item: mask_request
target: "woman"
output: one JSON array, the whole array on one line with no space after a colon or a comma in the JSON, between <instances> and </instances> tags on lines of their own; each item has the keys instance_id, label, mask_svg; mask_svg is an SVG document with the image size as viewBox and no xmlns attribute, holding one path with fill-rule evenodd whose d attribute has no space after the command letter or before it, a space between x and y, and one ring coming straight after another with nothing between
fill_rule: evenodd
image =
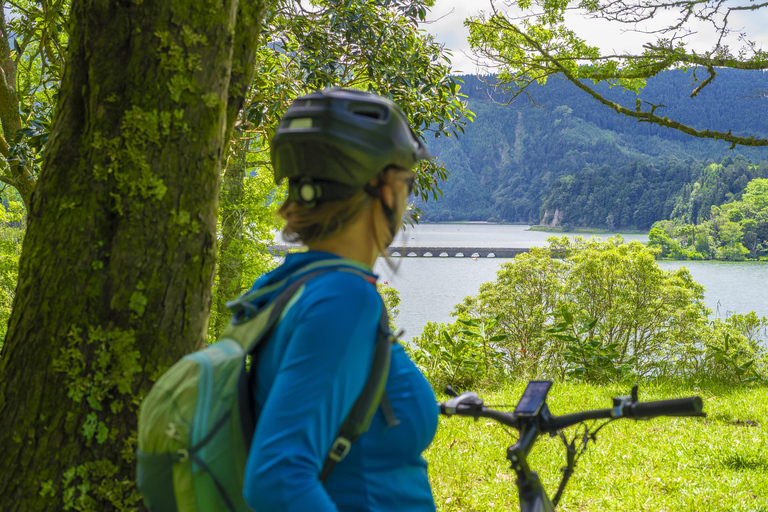
<instances>
[{"instance_id":1,"label":"woman","mask_svg":"<svg viewBox=\"0 0 768 512\"><path fill-rule=\"evenodd\" d=\"M394 103L377 95L353 90L331 89L298 98L283 117L271 143L276 182L289 179L289 196L279 213L286 219L285 235L308 246L308 252L288 255L284 264L255 281L256 290L296 275L316 262L334 258L363 270L363 275L334 270L311 278L297 301L287 311L257 361L255 400L259 419L251 446L244 483L245 500L257 512L314 511L434 511L434 505L422 451L430 444L437 426L436 399L426 380L398 344L393 345L385 392L400 424L389 428L381 411L377 411L369 428L351 448L323 484L318 477L339 429L368 379L383 304L375 288L374 262L392 241L399 226L416 176L411 170L418 161L429 156Z\"/></svg>"}]
</instances>

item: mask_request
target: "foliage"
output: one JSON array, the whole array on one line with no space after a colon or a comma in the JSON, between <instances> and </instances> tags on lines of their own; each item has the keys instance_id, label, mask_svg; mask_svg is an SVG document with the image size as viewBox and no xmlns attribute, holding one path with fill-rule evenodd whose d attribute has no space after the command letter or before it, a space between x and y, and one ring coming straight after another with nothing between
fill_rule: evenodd
<instances>
[{"instance_id":1,"label":"foliage","mask_svg":"<svg viewBox=\"0 0 768 512\"><path fill-rule=\"evenodd\" d=\"M631 375L632 367L636 358L631 358L623 362L619 362L622 358L620 353L617 349L619 343L606 344L589 336L597 322L597 318L585 318L579 326L567 307L563 306L562 310L553 316L563 319L546 330L556 338L565 342L564 351L564 359L568 364L564 373L577 379L591 382L602 383L614 380L621 380Z\"/></svg>"},{"instance_id":2,"label":"foliage","mask_svg":"<svg viewBox=\"0 0 768 512\"><path fill-rule=\"evenodd\" d=\"M279 118L293 99L312 90L333 86L349 87L373 91L391 98L401 107L419 136L431 133L436 137L455 137L464 132L465 124L474 117L459 93L461 79L450 76L450 52L419 28L433 2L428 0L348 2L337 0L314 0L312 10L304 9L300 3L284 0L278 2L269 12L266 20L265 45L258 53L254 93L245 110L245 120L252 130L268 139ZM440 197L439 185L447 176L446 170L434 160L429 160L419 170L415 193L424 200Z\"/></svg>"},{"instance_id":3,"label":"foliage","mask_svg":"<svg viewBox=\"0 0 768 512\"><path fill-rule=\"evenodd\" d=\"M389 317L390 330L397 335L396 320L399 314L400 296L398 291L386 282L384 283L377 283L377 288L387 310Z\"/></svg>"},{"instance_id":4,"label":"foliage","mask_svg":"<svg viewBox=\"0 0 768 512\"><path fill-rule=\"evenodd\" d=\"M499 321L501 315L496 315L495 317L472 320L459 319L459 322L466 327L459 331L463 336L478 341L477 348L482 347L481 359L482 373L486 376L490 376L492 369L497 369L502 367L503 360L505 352L498 349L499 343L503 341L507 338L507 334L501 334L491 335L490 333Z\"/></svg>"},{"instance_id":5,"label":"foliage","mask_svg":"<svg viewBox=\"0 0 768 512\"><path fill-rule=\"evenodd\" d=\"M549 249L535 248L500 266L496 281L481 285L478 295L466 298L455 309L456 322L448 325L428 323L421 335L413 340L412 356L438 390L448 382L464 388L479 384L492 385L510 379L533 378L578 379L593 382L606 382L630 378L669 377L737 383L762 382L768 375L768 351L761 345L768 321L753 314L733 315L725 321L708 319L710 312L703 303L703 287L693 281L686 268L662 272L655 260L655 251L636 241L626 243L618 236L607 240L561 237L551 237Z\"/></svg>"},{"instance_id":6,"label":"foliage","mask_svg":"<svg viewBox=\"0 0 768 512\"><path fill-rule=\"evenodd\" d=\"M0 121L4 134L0 141L0 152L6 163L0 167L0 180L16 188L24 203L28 205L39 175L42 151L48 139L54 105L58 94L64 61L64 50L68 41L69 0L55 0L42 2L20 0L5 7L0 15L0 28L5 35L13 34L13 39L4 36L0 42L0 63L4 79L0 85Z\"/></svg>"},{"instance_id":7,"label":"foliage","mask_svg":"<svg viewBox=\"0 0 768 512\"><path fill-rule=\"evenodd\" d=\"M741 363L741 359L748 357L744 349L738 349L730 346L730 336L726 334L723 348L713 345L707 345L708 353L705 360L711 360L713 364L722 367L717 374L734 380L738 383L752 382L761 378L754 368L755 360L750 358Z\"/></svg>"},{"instance_id":8,"label":"foliage","mask_svg":"<svg viewBox=\"0 0 768 512\"><path fill-rule=\"evenodd\" d=\"M466 20L470 33L470 44L480 60L497 66L502 70L496 80L521 95L531 83L543 83L555 75L563 76L574 86L589 94L593 99L619 113L639 121L674 129L691 136L727 141L733 145L767 146L768 139L755 137L755 132L736 133L732 125L719 130L708 124L689 124L677 117L667 117L667 112L658 112L667 105L645 95L638 96L632 105L613 101L588 82L603 83L640 94L647 80L668 69L680 69L693 72L687 105L697 105L694 100L704 95L723 67L742 71L768 69L768 53L745 33L733 30L730 21L741 13L761 11L766 5L746 2L725 5L720 2L645 0L637 2L613 1L525 0L506 3L492 0L490 10ZM588 20L606 20L619 29L647 35L648 41L634 51L605 53L585 41L590 29L577 24L578 16ZM696 47L689 35L705 29L704 40L712 41L712 46L704 49ZM512 8L509 13L500 10L505 4ZM753 99L760 98L761 92L752 93Z\"/></svg>"},{"instance_id":9,"label":"foliage","mask_svg":"<svg viewBox=\"0 0 768 512\"><path fill-rule=\"evenodd\" d=\"M768 480L764 477L768 466L768 387L744 387L718 383L693 384L665 379L639 383L640 401L650 401L697 395L702 397L707 418L657 418L650 421L614 421L601 430L579 463L563 495L559 509L566 511L708 511L763 510L768 508ZM438 512L492 512L518 510L518 495L513 472L504 458L507 448L514 440L491 420L475 421L470 418L441 417L436 437L424 455L429 464L431 482ZM556 382L549 393L547 402L553 414L560 415L583 410L610 408L612 396L628 395L629 387L627 383L593 384L578 382ZM529 457L530 466L538 473L547 492L553 495L561 478L566 454L562 443L557 437L541 436ZM487 404L516 404L523 392L526 382L510 382L498 390L476 390ZM569 437L581 431L574 427L564 433Z\"/></svg>"},{"instance_id":10,"label":"foliage","mask_svg":"<svg viewBox=\"0 0 768 512\"><path fill-rule=\"evenodd\" d=\"M561 277L567 270L567 263L560 259L552 258L549 249L533 248L527 253L518 255L514 260L501 264L495 282L481 285L478 296L465 298L463 302L456 306L454 314L461 318L500 318L491 331L492 334L505 334L504 349L507 353L506 360L509 370L519 377L543 374L555 374L562 363L562 344L547 334L545 328L554 312L560 309L564 291Z\"/></svg>"},{"instance_id":11,"label":"foliage","mask_svg":"<svg viewBox=\"0 0 768 512\"><path fill-rule=\"evenodd\" d=\"M655 223L649 236L649 245L658 249L660 257L674 259L713 259L733 261L748 259L758 259L768 256L768 178L755 178L745 183L742 189L728 195L724 204L710 206L708 214L680 215L673 220ZM709 190L695 182L692 203L697 202L699 197ZM686 219L697 219L696 223L687 223Z\"/></svg>"},{"instance_id":12,"label":"foliage","mask_svg":"<svg viewBox=\"0 0 768 512\"><path fill-rule=\"evenodd\" d=\"M654 261L654 252L638 242L624 243L619 236L606 240L561 237L549 239L551 249L534 249L501 266L496 281L482 285L477 296L466 298L454 311L458 318L500 316L496 332L507 334L504 348L508 354L511 371L518 376L583 376L599 381L631 374L640 375L691 376L697 372L704 357L703 333L709 322L703 300L703 288L694 282L685 268L670 272L662 271ZM563 319L552 326L549 319L558 315ZM570 316L563 316L563 307Z\"/></svg>"},{"instance_id":13,"label":"foliage","mask_svg":"<svg viewBox=\"0 0 768 512\"><path fill-rule=\"evenodd\" d=\"M751 343L758 343L766 338L768 323L767 317L758 317L754 311L746 314L732 314L725 321L742 336Z\"/></svg>"},{"instance_id":14,"label":"foliage","mask_svg":"<svg viewBox=\"0 0 768 512\"><path fill-rule=\"evenodd\" d=\"M701 333L700 338L704 348L704 357L697 372L700 376L709 375L716 375L719 380L732 384L766 383L768 375L768 355L755 331L756 326L765 327L768 323L764 317L759 319L753 312L747 315L733 315L724 321L716 319L709 323Z\"/></svg>"},{"instance_id":15,"label":"foliage","mask_svg":"<svg viewBox=\"0 0 768 512\"><path fill-rule=\"evenodd\" d=\"M18 274L18 265L24 233L25 216L21 202L11 200L0 203L0 350L3 344L14 298Z\"/></svg>"},{"instance_id":16,"label":"foliage","mask_svg":"<svg viewBox=\"0 0 768 512\"><path fill-rule=\"evenodd\" d=\"M271 169L259 163L260 153L249 151L249 145L246 141L239 150L241 158L245 158L244 169L240 169L241 175L234 178L237 189L225 186L232 184L232 179L226 177L227 172L236 172L236 166L230 162L225 170L218 218L219 250L217 257L217 272L213 290L213 301L218 307L212 308L207 338L207 343L213 343L218 339L224 326L228 323L231 316L224 304L241 294L262 274L274 268L277 263L268 249L274 242L274 234L280 226L276 213L283 192L273 186Z\"/></svg>"},{"instance_id":17,"label":"foliage","mask_svg":"<svg viewBox=\"0 0 768 512\"><path fill-rule=\"evenodd\" d=\"M703 303L703 287L694 282L686 269L682 268L672 272L662 271L654 261L654 252L638 242L623 243L620 236L605 240L560 237L555 239L550 238L551 250L564 252L569 265L564 279L567 301L575 308L581 308L589 317L597 319L595 338L609 345L617 342L621 357L616 363L625 364L634 359L631 369L639 375L675 375L690 372L697 353L691 333L706 323L708 310Z\"/></svg>"},{"instance_id":18,"label":"foliage","mask_svg":"<svg viewBox=\"0 0 768 512\"><path fill-rule=\"evenodd\" d=\"M420 335L412 339L406 349L410 356L419 367L434 389L442 389L448 384L460 389L469 389L474 387L482 381L481 373L483 366L478 358L478 350L480 343L473 339L460 335L458 325L448 326L429 321Z\"/></svg>"},{"instance_id":19,"label":"foliage","mask_svg":"<svg viewBox=\"0 0 768 512\"><path fill-rule=\"evenodd\" d=\"M495 386L512 377L507 353L502 344L507 334L491 334L499 320L499 316L486 318L462 319L450 326L428 322L421 335L414 338L406 348L410 356L417 364L435 389L442 389L449 384L457 389L470 389L480 386Z\"/></svg>"}]
</instances>

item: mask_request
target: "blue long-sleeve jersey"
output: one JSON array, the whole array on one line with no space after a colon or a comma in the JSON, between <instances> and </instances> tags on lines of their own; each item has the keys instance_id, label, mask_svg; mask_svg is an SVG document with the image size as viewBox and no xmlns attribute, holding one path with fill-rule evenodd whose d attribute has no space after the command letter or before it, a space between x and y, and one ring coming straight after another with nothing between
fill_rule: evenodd
<instances>
[{"instance_id":1,"label":"blue long-sleeve jersey","mask_svg":"<svg viewBox=\"0 0 768 512\"><path fill-rule=\"evenodd\" d=\"M434 437L438 413L435 397L429 385L399 344L392 345L392 356L386 391L400 424L388 428L381 412L377 411L368 432L364 433L334 470L324 486L317 478L343 422L367 381L372 362L382 304L374 285L375 276L368 270L369 281L349 272L329 271L308 281L302 294L286 311L258 360L255 399L259 417L246 469L244 491L246 501L257 512L325 511L356 512L427 512L435 509L427 474L427 464L421 455ZM328 253L310 252L289 255L283 265L258 279L253 288L261 288L281 280L314 262L336 257Z\"/></svg>"}]
</instances>

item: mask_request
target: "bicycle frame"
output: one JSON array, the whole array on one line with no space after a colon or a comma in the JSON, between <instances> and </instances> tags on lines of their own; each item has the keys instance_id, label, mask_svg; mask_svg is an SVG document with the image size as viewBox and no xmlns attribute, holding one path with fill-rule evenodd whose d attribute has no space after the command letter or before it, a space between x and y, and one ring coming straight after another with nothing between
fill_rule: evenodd
<instances>
[{"instance_id":1,"label":"bicycle frame","mask_svg":"<svg viewBox=\"0 0 768 512\"><path fill-rule=\"evenodd\" d=\"M522 428L518 441L507 449L507 458L516 474L516 483L518 488L521 512L555 512L554 504L549 498L536 472L531 469L527 461L527 456L534 444L538 436L537 428L533 425Z\"/></svg>"}]
</instances>

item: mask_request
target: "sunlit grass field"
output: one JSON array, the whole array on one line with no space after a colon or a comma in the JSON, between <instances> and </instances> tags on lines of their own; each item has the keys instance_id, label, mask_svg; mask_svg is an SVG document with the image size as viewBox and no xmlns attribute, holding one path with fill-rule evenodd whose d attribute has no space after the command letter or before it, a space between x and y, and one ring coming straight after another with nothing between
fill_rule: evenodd
<instances>
[{"instance_id":1,"label":"sunlit grass field","mask_svg":"<svg viewBox=\"0 0 768 512\"><path fill-rule=\"evenodd\" d=\"M698 386L659 382L640 385L639 395L641 402L696 395L702 397L707 418L659 418L649 421L619 420L602 429L581 458L557 508L561 511L768 511L768 387L731 387L715 384ZM516 440L492 420L441 417L436 438L426 454L438 511L519 511L514 474L505 458L506 448ZM611 396L629 395L629 385L598 386L575 383L555 383L549 394L548 404L552 413L557 415L588 409L603 409L611 406ZM529 458L530 466L539 474L551 498L555 494L565 462L565 449L560 438L540 437ZM497 392L479 393L487 405L516 404L526 384L518 383ZM577 431L575 426L566 431L569 438Z\"/></svg>"}]
</instances>

